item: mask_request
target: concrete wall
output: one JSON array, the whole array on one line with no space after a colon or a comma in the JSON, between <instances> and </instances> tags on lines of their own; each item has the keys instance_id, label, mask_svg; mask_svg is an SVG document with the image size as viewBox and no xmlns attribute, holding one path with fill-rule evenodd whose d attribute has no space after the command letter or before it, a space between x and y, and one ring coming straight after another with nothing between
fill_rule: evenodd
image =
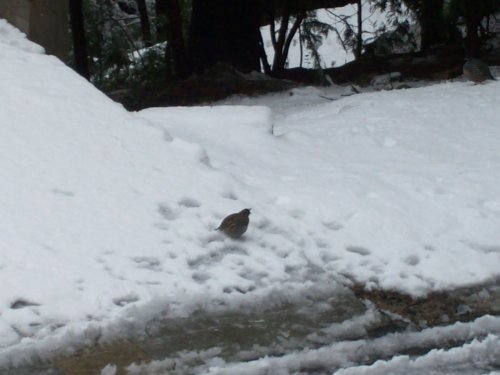
<instances>
[{"instance_id":1,"label":"concrete wall","mask_svg":"<svg viewBox=\"0 0 500 375\"><path fill-rule=\"evenodd\" d=\"M0 0L0 17L5 19L25 33L29 39L45 48L47 54L52 54L67 62L70 48L70 41L68 13L69 0Z\"/></svg>"}]
</instances>

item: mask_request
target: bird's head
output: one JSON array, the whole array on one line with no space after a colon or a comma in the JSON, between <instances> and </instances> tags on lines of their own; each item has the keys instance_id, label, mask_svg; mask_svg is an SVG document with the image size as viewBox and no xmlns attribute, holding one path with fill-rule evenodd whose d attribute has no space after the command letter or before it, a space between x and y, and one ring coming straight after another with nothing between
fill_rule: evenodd
<instances>
[{"instance_id":1,"label":"bird's head","mask_svg":"<svg viewBox=\"0 0 500 375\"><path fill-rule=\"evenodd\" d=\"M247 209L243 209L242 211L239 212L244 215L249 216L251 212L251 209L249 208L245 208Z\"/></svg>"}]
</instances>

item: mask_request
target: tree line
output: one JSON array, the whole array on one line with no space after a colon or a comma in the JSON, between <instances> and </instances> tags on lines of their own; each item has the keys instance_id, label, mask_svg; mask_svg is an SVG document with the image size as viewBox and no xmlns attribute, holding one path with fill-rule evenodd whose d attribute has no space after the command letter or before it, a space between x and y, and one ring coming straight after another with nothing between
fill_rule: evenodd
<instances>
[{"instance_id":1,"label":"tree line","mask_svg":"<svg viewBox=\"0 0 500 375\"><path fill-rule=\"evenodd\" d=\"M70 17L73 42L74 68L85 77L101 83L111 76L122 76L125 81L134 68L131 61L137 61L149 70L150 75L160 75L183 79L193 74L198 74L218 63L223 63L243 72L255 70L279 77L286 67L289 51L293 40L298 34L300 46L308 49L316 62L320 60L317 50L323 38L333 27L318 20L315 13L317 9L329 8L334 14L336 8L350 4L357 6L357 22L353 25L344 20L346 26L340 38L345 48L350 49L358 60L370 51L364 40L362 8L366 1L372 7L394 15L400 25L392 25L394 30L408 30L408 24L418 25L419 31L419 49L424 52L440 45L453 43L464 47L464 54L479 56L483 45L490 35L489 22L500 10L500 2L496 0L232 0L70 0ZM261 29L263 25L270 25L270 38L274 52L273 58L269 60L265 50ZM406 27L398 28L403 23Z\"/></svg>"}]
</instances>

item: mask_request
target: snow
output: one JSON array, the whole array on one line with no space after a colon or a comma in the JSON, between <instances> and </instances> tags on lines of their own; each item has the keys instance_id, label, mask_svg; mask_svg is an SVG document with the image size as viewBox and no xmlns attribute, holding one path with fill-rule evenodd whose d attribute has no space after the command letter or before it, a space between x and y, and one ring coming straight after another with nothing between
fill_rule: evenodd
<instances>
[{"instance_id":1,"label":"snow","mask_svg":"<svg viewBox=\"0 0 500 375\"><path fill-rule=\"evenodd\" d=\"M117 370L115 365L106 365L101 371L100 375L116 375L116 372Z\"/></svg>"},{"instance_id":2,"label":"snow","mask_svg":"<svg viewBox=\"0 0 500 375\"><path fill-rule=\"evenodd\" d=\"M82 344L125 334L128 329L140 329L151 316L184 316L197 308L211 309L222 304L265 303L274 292L291 299L315 288L323 291L354 281L370 287L394 289L417 296L433 291L483 282L499 276L500 231L499 81L476 86L459 80L415 89L360 94L346 97L342 86L325 89L306 88L255 98L231 98L214 107L154 108L135 113L127 112L54 57L48 56L0 19L0 106L1 178L0 184L1 272L3 281L0 296L0 366L18 365L40 357L47 357L62 348L69 353ZM250 228L241 241L232 241L214 230L226 215L251 207Z\"/></svg>"},{"instance_id":3,"label":"snow","mask_svg":"<svg viewBox=\"0 0 500 375\"><path fill-rule=\"evenodd\" d=\"M5 19L0 19L0 42L2 45L6 45L17 48L17 49L35 53L44 53L44 48L30 41L26 37L26 35L16 28L8 23Z\"/></svg>"},{"instance_id":4,"label":"snow","mask_svg":"<svg viewBox=\"0 0 500 375\"><path fill-rule=\"evenodd\" d=\"M447 350L433 350L421 357L413 359L409 356L397 356L388 361L377 361L373 365L338 371L334 374L339 375L370 374L372 375L393 373L406 374L420 374L424 373L429 374L458 373L470 373L470 367L482 369L481 374L491 366L500 366L500 336L490 334L485 339L479 340L475 339L469 344ZM487 372L491 374L499 372Z\"/></svg>"}]
</instances>

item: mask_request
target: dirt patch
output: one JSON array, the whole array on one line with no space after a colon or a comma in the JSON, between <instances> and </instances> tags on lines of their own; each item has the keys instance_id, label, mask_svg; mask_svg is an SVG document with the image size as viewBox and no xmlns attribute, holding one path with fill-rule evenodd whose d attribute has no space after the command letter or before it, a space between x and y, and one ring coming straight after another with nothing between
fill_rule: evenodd
<instances>
[{"instance_id":1,"label":"dirt patch","mask_svg":"<svg viewBox=\"0 0 500 375\"><path fill-rule=\"evenodd\" d=\"M367 291L361 285L357 285L352 289L358 298L370 300L378 309L398 315L418 325L422 325L433 326L449 322L455 315L457 308L462 302L446 293L432 293L424 298L415 299L410 296L394 291L389 291L377 290Z\"/></svg>"},{"instance_id":2,"label":"dirt patch","mask_svg":"<svg viewBox=\"0 0 500 375\"><path fill-rule=\"evenodd\" d=\"M144 82L139 86L106 92L112 99L121 103L129 110L138 110L150 107L167 106L187 106L211 103L235 95L253 96L273 92L282 91L306 85L323 85L331 81L337 84L347 84L370 85L371 80L377 76L397 72L401 75L401 80L447 80L461 76L465 53L460 45L443 45L426 52L417 52L384 56L366 56L339 67L328 68L321 71L316 69L296 68L286 69L278 75L271 77L264 74L255 72L244 74L227 65L219 64L199 75L194 75L184 80L159 80L152 82ZM500 54L497 47L482 56L491 65L500 64Z\"/></svg>"},{"instance_id":3,"label":"dirt patch","mask_svg":"<svg viewBox=\"0 0 500 375\"><path fill-rule=\"evenodd\" d=\"M129 110L138 110L151 107L168 106L185 106L205 104L223 99L233 95L239 95L254 96L272 92L284 91L301 85L300 83L286 80L272 78L260 73L243 74L230 67L224 66L216 66L202 75L195 75L185 80L179 81L166 81L147 83L140 87L115 91L107 93L112 99L121 103Z\"/></svg>"},{"instance_id":4,"label":"dirt patch","mask_svg":"<svg viewBox=\"0 0 500 375\"><path fill-rule=\"evenodd\" d=\"M58 357L52 360L53 367L66 375L78 375L99 374L103 368L109 364L115 365L117 370L115 374L119 375L126 374L125 368L132 363L138 363L142 361L150 361L152 358L144 351L136 345L128 341L122 340L105 345L101 345L84 349L71 356Z\"/></svg>"},{"instance_id":5,"label":"dirt patch","mask_svg":"<svg viewBox=\"0 0 500 375\"><path fill-rule=\"evenodd\" d=\"M500 315L500 280L490 283L462 288L450 291L433 292L422 298L414 298L408 295L396 291L384 290L366 290L361 284L356 284L352 289L357 298L368 300L374 304L380 310L392 314L396 314L420 327L430 327L438 325L449 324L459 321L470 321L480 316L488 314L493 315Z\"/></svg>"}]
</instances>

